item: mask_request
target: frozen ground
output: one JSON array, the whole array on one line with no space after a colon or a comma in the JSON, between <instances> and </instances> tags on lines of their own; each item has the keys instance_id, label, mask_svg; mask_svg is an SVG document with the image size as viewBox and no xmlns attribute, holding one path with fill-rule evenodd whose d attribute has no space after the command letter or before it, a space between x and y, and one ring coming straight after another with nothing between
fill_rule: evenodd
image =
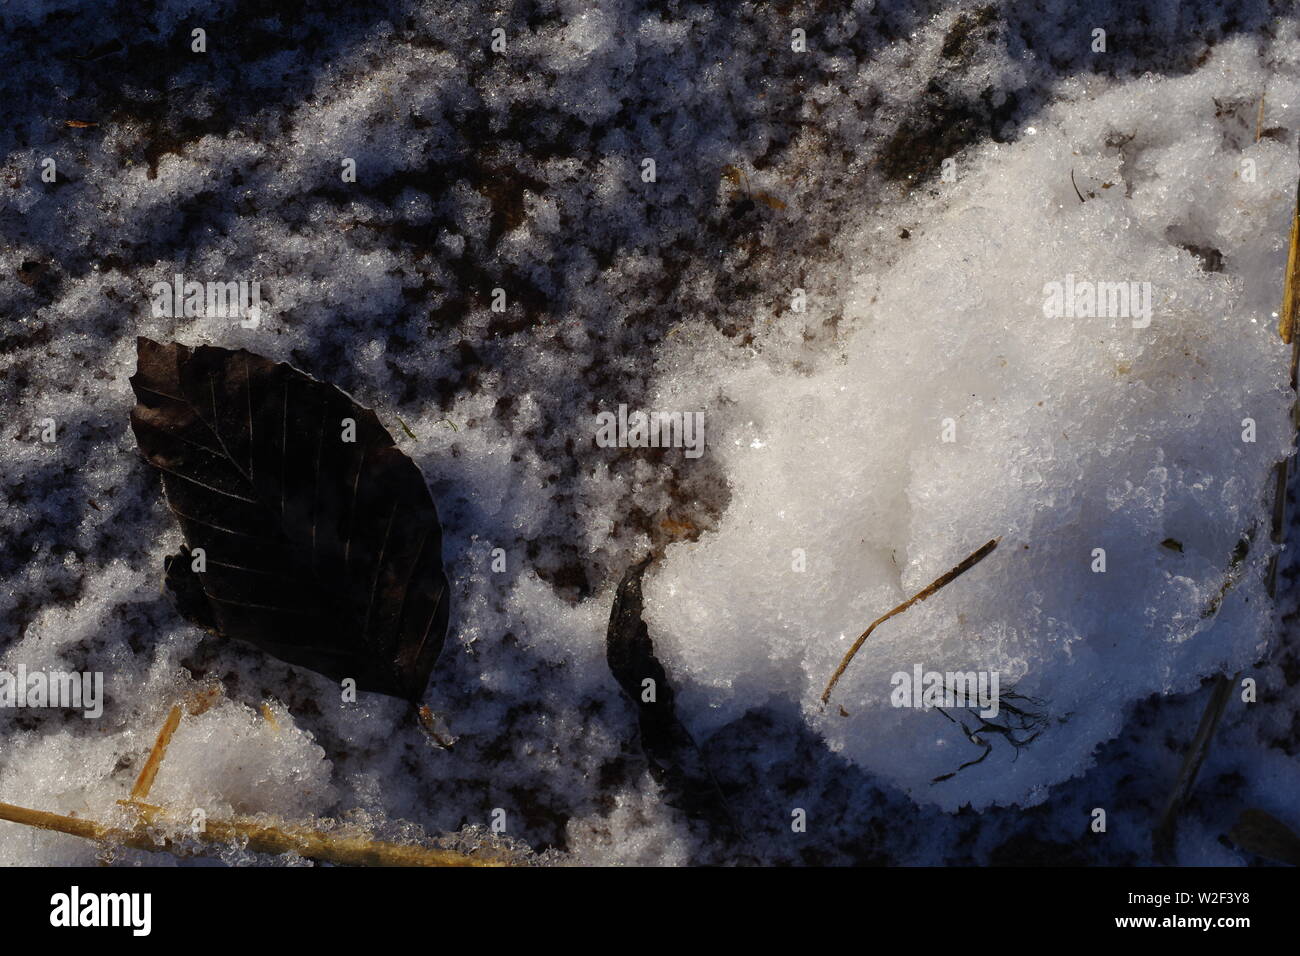
<instances>
[{"instance_id":1,"label":"frozen ground","mask_svg":"<svg viewBox=\"0 0 1300 956\"><path fill-rule=\"evenodd\" d=\"M1289 561L1278 614L1264 595L1270 465L1289 448L1284 349L1273 332L1296 176L1300 21L1285 3L762 4L723 14L704 4L371 4L362 9L244 4L4 4L0 42L0 389L5 409L0 661L6 667L105 671L109 698L99 721L54 710L0 710L0 801L103 818L127 792L167 711L195 682L221 681L225 702L182 725L150 799L209 812L356 818L388 833L405 820L434 833L487 825L502 808L510 837L576 862L1147 863L1151 830L1207 697L1201 682L1227 667L1259 682L1257 704L1234 697L1179 832L1175 859L1189 864L1254 862L1221 838L1243 808L1259 807L1298 827L1300 696ZM159 592L162 561L181 541L127 427L136 335L251 349L336 383L373 408L427 477L442 514L454 597L452 634L425 699L458 738L453 751L434 749L397 702L371 695L347 705L327 679L202 635ZM646 617L690 728L729 803L738 846L671 806L645 771L632 710L606 668L602 638L623 569L651 552ZM891 672L991 668L1042 702L1046 731L1016 757L998 740L985 762L931 783L978 753L939 714L886 707ZM224 318L154 318L149 287L178 273L203 281L259 280L267 311L256 330ZM595 413L618 407L705 411L707 452L595 446ZM1151 317L1045 317L1043 287L1066 279L1151 283ZM862 650L824 713L816 698L847 644L871 620L996 535L1000 548L946 591L883 627ZM96 846L1 824L0 863L94 862ZM1108 810L1106 834L1088 830L1096 807Z\"/></svg>"}]
</instances>

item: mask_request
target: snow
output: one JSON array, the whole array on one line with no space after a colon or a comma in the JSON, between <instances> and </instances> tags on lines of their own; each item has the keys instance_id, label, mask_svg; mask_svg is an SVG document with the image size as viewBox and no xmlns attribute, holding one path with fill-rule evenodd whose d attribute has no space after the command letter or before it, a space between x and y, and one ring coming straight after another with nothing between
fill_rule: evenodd
<instances>
[{"instance_id":1,"label":"snow","mask_svg":"<svg viewBox=\"0 0 1300 956\"><path fill-rule=\"evenodd\" d=\"M0 516L0 667L103 671L108 702L98 721L59 709L0 710L0 801L105 820L128 794L167 711L199 687L221 686L211 710L182 720L152 793L175 809L358 823L400 838L461 832L464 846L490 842L494 811L504 810L505 834L556 862L666 865L723 860L728 852L652 783L636 744L635 713L607 672L603 640L614 589L625 568L652 551L646 618L690 728L739 821L746 861L984 863L1046 855L1079 862L1150 863L1149 834L1206 700L1201 681L1226 668L1259 681L1259 703L1232 699L1174 848L1180 863L1246 863L1251 858L1220 841L1241 808L1257 805L1294 825L1296 693L1289 573L1276 609L1265 593L1272 464L1291 449L1285 351L1274 331L1295 181L1300 22L1260 3L856 3L846 7L540 2L517 14L438 2L389 2L268 19L245 3L162 3L156 13L70 0L0 6L0 196L0 356L5 504ZM127 428L136 335L253 350L339 385L375 411L427 477L445 525L454 627L425 699L457 741L439 750L398 702L365 694L352 704L325 678L200 634L160 594L162 560L181 540ZM998 739L986 761L931 784L981 752L938 713L889 707L890 676L918 664L935 671L987 669L1044 704L1044 735L1016 753ZM152 316L150 287L179 273L199 281L260 281L263 322ZM705 413L706 450L597 447L597 415L618 408ZM1151 317L1047 317L1045 285L1079 281L1151 283ZM964 576L874 632L822 710L817 698L848 645L875 618L998 535L998 549ZM0 863L95 863L99 846L0 823ZM1221 600L1240 536L1254 530L1250 553ZM120 850L115 862L169 864L170 857ZM1111 813L1108 835L1086 833L1096 806ZM1108 53L1089 50L1094 27L1108 29ZM190 52L193 27L207 29L208 53ZM790 50L793 28L807 31L808 52Z\"/></svg>"},{"instance_id":2,"label":"snow","mask_svg":"<svg viewBox=\"0 0 1300 956\"><path fill-rule=\"evenodd\" d=\"M1292 198L1278 187L1295 165L1287 147L1268 141L1234 149L1214 123L1197 123L1199 104L1232 97L1232 75L1250 70L1253 53L1235 46L1221 72L1097 91L1087 83L1064 83L1060 103L1038 118L1036 135L964 156L957 181L916 214L923 225L888 272L874 274L870 234L846 262L859 278L847 298L842 348L809 375L750 364L709 382L691 367L662 381L671 405L707 404L733 497L718 529L699 542L673 544L649 588L651 632L676 673L688 675L693 726L704 735L777 697L797 703L835 750L903 787L916 799L947 807L1033 802L1089 764L1095 746L1117 734L1126 705L1150 694L1188 691L1210 673L1245 668L1263 654L1274 628L1262 572L1267 563L1272 465L1291 449L1287 355L1269 318ZM890 675L917 665L940 670L996 672L1021 693L1044 700L1051 725L1031 747L1005 748L941 787L929 781L980 753L941 715L890 707ZM834 698L852 717L824 714L818 698L838 661L866 624L999 535L1000 549L967 577L872 637ZM1117 317L1044 315L1048 283L1149 283L1154 308ZM1255 539L1249 570L1210 617L1240 538ZM1186 243L1219 249L1225 270L1208 274ZM1096 196L1080 204L1068 179L1071 168ZM1256 163L1255 183L1235 175L1245 159ZM1098 573L1095 548L1105 549L1106 571ZM1148 123L1160 111L1168 127Z\"/></svg>"}]
</instances>

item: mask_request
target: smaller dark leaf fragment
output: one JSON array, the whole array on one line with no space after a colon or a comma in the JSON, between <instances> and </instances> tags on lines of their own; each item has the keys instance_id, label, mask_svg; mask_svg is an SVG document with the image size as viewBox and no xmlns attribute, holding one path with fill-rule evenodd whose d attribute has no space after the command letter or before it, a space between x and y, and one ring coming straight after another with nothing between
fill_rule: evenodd
<instances>
[{"instance_id":1,"label":"smaller dark leaf fragment","mask_svg":"<svg viewBox=\"0 0 1300 956\"><path fill-rule=\"evenodd\" d=\"M1300 866L1300 837L1284 823L1265 811L1253 808L1242 811L1237 822L1228 833L1229 839L1239 847L1254 854L1295 866Z\"/></svg>"},{"instance_id":2,"label":"smaller dark leaf fragment","mask_svg":"<svg viewBox=\"0 0 1300 956\"><path fill-rule=\"evenodd\" d=\"M721 827L730 838L735 836L734 825L724 797L695 742L676 714L675 695L663 665L656 657L647 627L642 618L642 579L651 559L646 558L626 571L617 590L608 625L606 641L607 663L614 678L637 709L641 744L653 778L666 792L667 802L690 816ZM654 681L654 701L643 700L643 683L647 678Z\"/></svg>"}]
</instances>

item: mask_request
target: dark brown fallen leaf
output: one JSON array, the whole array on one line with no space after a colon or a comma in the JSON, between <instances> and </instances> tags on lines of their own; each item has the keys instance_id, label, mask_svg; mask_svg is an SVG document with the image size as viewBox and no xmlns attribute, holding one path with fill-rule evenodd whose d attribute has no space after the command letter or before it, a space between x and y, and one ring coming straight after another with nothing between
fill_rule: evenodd
<instances>
[{"instance_id":1,"label":"dark brown fallen leaf","mask_svg":"<svg viewBox=\"0 0 1300 956\"><path fill-rule=\"evenodd\" d=\"M618 586L609 621L606 639L606 659L612 675L637 709L641 746L653 778L664 789L666 802L713 826L727 839L736 839L736 829L725 799L694 740L676 714L675 695L664 667L654 654L654 647L643 619L642 579L651 559L647 558L628 569ZM649 692L646 681L654 681Z\"/></svg>"},{"instance_id":2,"label":"dark brown fallen leaf","mask_svg":"<svg viewBox=\"0 0 1300 956\"><path fill-rule=\"evenodd\" d=\"M372 411L360 407L346 394L291 367L242 350L164 344L138 338L132 426L144 459L160 472L167 501L185 536L185 547L165 561L166 583L184 617L221 636L245 641L286 662L312 669L336 680L355 678L358 687L418 702L444 641L449 615L449 587L441 559L442 532L435 507L419 469L402 453Z\"/></svg>"},{"instance_id":3,"label":"dark brown fallen leaf","mask_svg":"<svg viewBox=\"0 0 1300 956\"><path fill-rule=\"evenodd\" d=\"M65 120L65 126L72 128L89 128L96 127L98 123L75 120Z\"/></svg>"},{"instance_id":4,"label":"dark brown fallen leaf","mask_svg":"<svg viewBox=\"0 0 1300 956\"><path fill-rule=\"evenodd\" d=\"M1292 865L1300 865L1300 837L1285 824L1265 811L1257 809L1248 809L1241 812L1238 820L1227 836L1239 847L1252 853Z\"/></svg>"}]
</instances>

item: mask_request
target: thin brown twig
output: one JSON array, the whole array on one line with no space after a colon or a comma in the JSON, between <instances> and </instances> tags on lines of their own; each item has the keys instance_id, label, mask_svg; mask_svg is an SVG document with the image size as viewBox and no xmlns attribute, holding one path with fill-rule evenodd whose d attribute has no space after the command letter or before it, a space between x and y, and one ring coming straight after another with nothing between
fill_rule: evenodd
<instances>
[{"instance_id":1,"label":"thin brown twig","mask_svg":"<svg viewBox=\"0 0 1300 956\"><path fill-rule=\"evenodd\" d=\"M127 827L0 803L0 819L42 829L151 852L167 852L181 857L217 853L224 845L243 844L251 851L278 855L292 852L309 859L342 865L416 867L486 867L511 865L508 859L494 855L470 855L462 852L373 840L365 836L330 833L299 826L283 826L249 819L207 820L203 828L192 834L200 844L196 846L158 832L153 826L164 818L160 808L134 803L128 805L138 813L134 824Z\"/></svg>"},{"instance_id":2,"label":"thin brown twig","mask_svg":"<svg viewBox=\"0 0 1300 956\"><path fill-rule=\"evenodd\" d=\"M821 696L822 705L826 704L835 686L858 651L876 627L914 605L926 599L977 564L996 548L1001 539L1000 536L991 540L970 555L955 567L909 598L871 623L858 638L837 667Z\"/></svg>"},{"instance_id":3,"label":"thin brown twig","mask_svg":"<svg viewBox=\"0 0 1300 956\"><path fill-rule=\"evenodd\" d=\"M1080 202L1082 203L1086 202L1075 181L1073 167L1070 172L1070 176L1072 184Z\"/></svg>"},{"instance_id":4,"label":"thin brown twig","mask_svg":"<svg viewBox=\"0 0 1300 956\"><path fill-rule=\"evenodd\" d=\"M305 858L341 865L410 867L476 867L513 865L506 856L492 853L473 855L455 851L374 840L363 834L322 831L299 825L288 825L244 818L206 820L201 828L191 832L197 844L161 832L156 825L169 822L176 832L187 828L164 808L144 803L157 776L171 740L184 714L181 705L172 706L127 800L116 802L131 812L131 825L110 825L93 820L0 803L0 820L67 834L99 842L153 852L167 852L181 857L218 854L223 846L242 845L253 851L276 855L294 853ZM190 713L201 713L210 707L220 692L211 687L192 694L185 703ZM263 703L263 715L274 720L269 707Z\"/></svg>"},{"instance_id":5,"label":"thin brown twig","mask_svg":"<svg viewBox=\"0 0 1300 956\"><path fill-rule=\"evenodd\" d=\"M1167 859L1172 852L1178 816L1194 786L1201 767L1207 755L1216 730L1229 701L1239 673L1230 678L1225 672L1215 676L1214 687L1195 734L1187 749L1177 779L1163 810L1154 832L1154 847L1159 858Z\"/></svg>"},{"instance_id":6,"label":"thin brown twig","mask_svg":"<svg viewBox=\"0 0 1300 956\"><path fill-rule=\"evenodd\" d=\"M1298 311L1300 311L1300 291L1297 287L1300 282L1300 193L1298 193L1296 207L1293 213L1281 311L1279 318L1279 333L1284 343L1291 344Z\"/></svg>"},{"instance_id":7,"label":"thin brown twig","mask_svg":"<svg viewBox=\"0 0 1300 956\"><path fill-rule=\"evenodd\" d=\"M182 714L181 706L177 705L172 707L164 724L158 734L153 747L134 785L130 795L130 802L143 802L147 797L156 777L170 741L180 722Z\"/></svg>"}]
</instances>

